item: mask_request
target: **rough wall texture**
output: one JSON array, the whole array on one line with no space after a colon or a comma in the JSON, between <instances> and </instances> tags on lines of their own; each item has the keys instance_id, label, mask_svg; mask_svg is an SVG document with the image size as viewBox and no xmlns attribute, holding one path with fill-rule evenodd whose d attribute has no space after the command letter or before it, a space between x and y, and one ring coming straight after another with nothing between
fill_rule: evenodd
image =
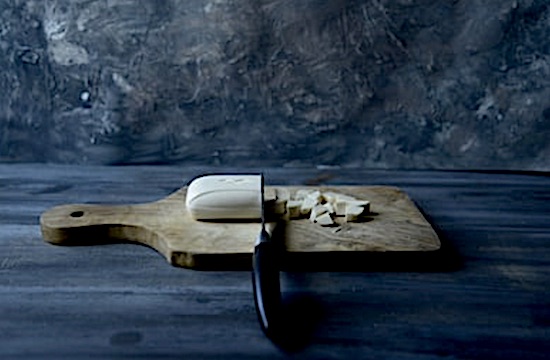
<instances>
[{"instance_id":1,"label":"rough wall texture","mask_svg":"<svg viewBox=\"0 0 550 360\"><path fill-rule=\"evenodd\" d=\"M188 164L260 165L278 166L323 165L393 168L485 168L550 170L550 6L547 0L191 0L0 0L0 161L45 161L67 163L132 163L177 162Z\"/></svg>"}]
</instances>

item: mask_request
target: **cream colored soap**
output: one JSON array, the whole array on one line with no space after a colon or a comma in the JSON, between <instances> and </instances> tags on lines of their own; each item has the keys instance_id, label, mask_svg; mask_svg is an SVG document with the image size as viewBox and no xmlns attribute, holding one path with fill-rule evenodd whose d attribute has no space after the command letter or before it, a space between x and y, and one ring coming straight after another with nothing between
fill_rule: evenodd
<instances>
[{"instance_id":1,"label":"cream colored soap","mask_svg":"<svg viewBox=\"0 0 550 360\"><path fill-rule=\"evenodd\" d=\"M357 200L357 199L351 196L339 193L331 192L324 192L323 195L328 202L332 202L335 203L339 201L353 201Z\"/></svg>"},{"instance_id":2,"label":"cream colored soap","mask_svg":"<svg viewBox=\"0 0 550 360\"><path fill-rule=\"evenodd\" d=\"M302 215L307 216L311 211L316 204L317 206L317 199L313 197L306 197L302 202L301 206L300 211Z\"/></svg>"},{"instance_id":3,"label":"cream colored soap","mask_svg":"<svg viewBox=\"0 0 550 360\"><path fill-rule=\"evenodd\" d=\"M316 218L315 221L317 223L322 226L330 226L334 224L334 222L332 218L329 213L324 213Z\"/></svg>"},{"instance_id":4,"label":"cream colored soap","mask_svg":"<svg viewBox=\"0 0 550 360\"><path fill-rule=\"evenodd\" d=\"M328 208L323 205L317 205L313 207L310 214L310 221L315 222L318 217L328 212Z\"/></svg>"},{"instance_id":5,"label":"cream colored soap","mask_svg":"<svg viewBox=\"0 0 550 360\"><path fill-rule=\"evenodd\" d=\"M287 203L287 212L290 220L291 219L297 219L301 217L301 209L302 201L300 200L289 200Z\"/></svg>"},{"instance_id":6,"label":"cream colored soap","mask_svg":"<svg viewBox=\"0 0 550 360\"><path fill-rule=\"evenodd\" d=\"M345 216L346 222L353 222L357 221L362 217L369 213L370 205L369 201L355 201L351 202L348 202L346 206L345 212Z\"/></svg>"},{"instance_id":7,"label":"cream colored soap","mask_svg":"<svg viewBox=\"0 0 550 360\"><path fill-rule=\"evenodd\" d=\"M347 203L344 201L336 201L335 206L335 212L336 216L345 216Z\"/></svg>"},{"instance_id":8,"label":"cream colored soap","mask_svg":"<svg viewBox=\"0 0 550 360\"><path fill-rule=\"evenodd\" d=\"M358 207L363 208L363 214L369 213L370 209L370 202L365 200L357 200L355 201L351 201L347 202L347 205L351 207Z\"/></svg>"},{"instance_id":9,"label":"cream colored soap","mask_svg":"<svg viewBox=\"0 0 550 360\"><path fill-rule=\"evenodd\" d=\"M297 190L294 196L294 199L297 200L302 200L304 199L314 192L314 190L302 189L298 190Z\"/></svg>"},{"instance_id":10,"label":"cream colored soap","mask_svg":"<svg viewBox=\"0 0 550 360\"><path fill-rule=\"evenodd\" d=\"M261 175L207 175L195 179L188 185L186 200L186 207L192 217L197 220L236 219L259 219L261 216L261 185L262 187Z\"/></svg>"}]
</instances>

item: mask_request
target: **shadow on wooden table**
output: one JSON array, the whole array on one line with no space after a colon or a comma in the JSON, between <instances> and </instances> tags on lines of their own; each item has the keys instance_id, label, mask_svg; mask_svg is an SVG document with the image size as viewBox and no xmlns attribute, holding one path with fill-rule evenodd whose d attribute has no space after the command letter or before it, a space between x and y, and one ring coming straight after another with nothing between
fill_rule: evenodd
<instances>
[{"instance_id":1,"label":"shadow on wooden table","mask_svg":"<svg viewBox=\"0 0 550 360\"><path fill-rule=\"evenodd\" d=\"M297 272L451 272L462 269L462 260L454 246L442 230L435 226L431 218L423 212L424 217L428 220L436 232L441 242L440 250L425 252L376 252L369 253L347 252L338 253L296 254L281 252L282 271ZM274 343L288 353L296 353L307 347L325 316L323 306L320 300L309 294L302 292L298 294L288 293L283 295L283 303L282 322L279 336L273 339Z\"/></svg>"},{"instance_id":2,"label":"shadow on wooden table","mask_svg":"<svg viewBox=\"0 0 550 360\"><path fill-rule=\"evenodd\" d=\"M310 295L302 294L285 294L283 297L281 317L279 325L275 335L272 337L272 341L282 350L288 353L296 353L304 349L310 344L315 332L324 318L323 307L318 299Z\"/></svg>"},{"instance_id":3,"label":"shadow on wooden table","mask_svg":"<svg viewBox=\"0 0 550 360\"><path fill-rule=\"evenodd\" d=\"M349 252L292 253L280 248L280 270L284 272L437 272L445 272L456 271L462 267L462 262L458 253L443 231L437 228L432 220L427 214L423 213L424 217L428 220L436 232L441 242L441 248L435 251L412 252ZM297 353L307 347L325 317L323 306L319 299L306 292L284 294L279 330L272 340L283 351L289 353ZM194 269L210 271L251 271L251 253L234 255L229 258L223 254L210 254L194 256ZM121 242L109 238L108 231L109 227L98 226L73 230L78 233L71 238L78 239L77 243L64 242L64 245L90 246L112 244ZM283 244L281 237L285 233L284 224L277 226L276 231L273 235L274 240L279 244ZM143 246L141 243L129 242L122 242Z\"/></svg>"}]
</instances>

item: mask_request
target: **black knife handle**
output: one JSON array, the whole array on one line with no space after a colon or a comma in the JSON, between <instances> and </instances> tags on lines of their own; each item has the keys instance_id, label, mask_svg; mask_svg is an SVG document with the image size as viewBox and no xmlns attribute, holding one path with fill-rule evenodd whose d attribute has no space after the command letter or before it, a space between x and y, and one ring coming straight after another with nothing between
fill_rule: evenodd
<instances>
[{"instance_id":1,"label":"black knife handle","mask_svg":"<svg viewBox=\"0 0 550 360\"><path fill-rule=\"evenodd\" d=\"M254 297L257 314L263 331L269 337L273 337L276 332L277 325L280 320L281 310L281 297L279 273L279 268L277 260L277 250L276 243L269 240L269 235L263 230L258 242L254 249L253 260L253 283Z\"/></svg>"}]
</instances>

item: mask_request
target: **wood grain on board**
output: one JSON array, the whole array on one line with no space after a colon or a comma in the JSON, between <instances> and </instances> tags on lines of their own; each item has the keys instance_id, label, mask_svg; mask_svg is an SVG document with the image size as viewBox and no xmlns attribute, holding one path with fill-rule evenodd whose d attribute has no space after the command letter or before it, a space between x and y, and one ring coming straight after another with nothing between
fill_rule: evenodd
<instances>
[{"instance_id":1,"label":"wood grain on board","mask_svg":"<svg viewBox=\"0 0 550 360\"><path fill-rule=\"evenodd\" d=\"M45 212L41 218L41 227L44 239L54 244L65 245L111 241L127 241L140 243L152 247L164 256L172 265L198 269L219 268L222 263L229 268L236 267L249 260L255 239L260 230L260 222L241 222L231 221L219 222L194 220L185 207L186 188L184 187L164 199L146 204L109 206L76 204L58 206ZM342 219L336 219L336 225L325 227L312 223L308 218L270 223L274 238L280 242L286 252L295 254L336 253L343 254L357 252L391 252L432 251L440 249L440 242L436 233L407 195L398 188L386 186L335 186L331 187L314 187L322 191L332 191L371 201L371 213L360 222L346 222ZM292 194L300 187L275 187L274 191Z\"/></svg>"}]
</instances>

